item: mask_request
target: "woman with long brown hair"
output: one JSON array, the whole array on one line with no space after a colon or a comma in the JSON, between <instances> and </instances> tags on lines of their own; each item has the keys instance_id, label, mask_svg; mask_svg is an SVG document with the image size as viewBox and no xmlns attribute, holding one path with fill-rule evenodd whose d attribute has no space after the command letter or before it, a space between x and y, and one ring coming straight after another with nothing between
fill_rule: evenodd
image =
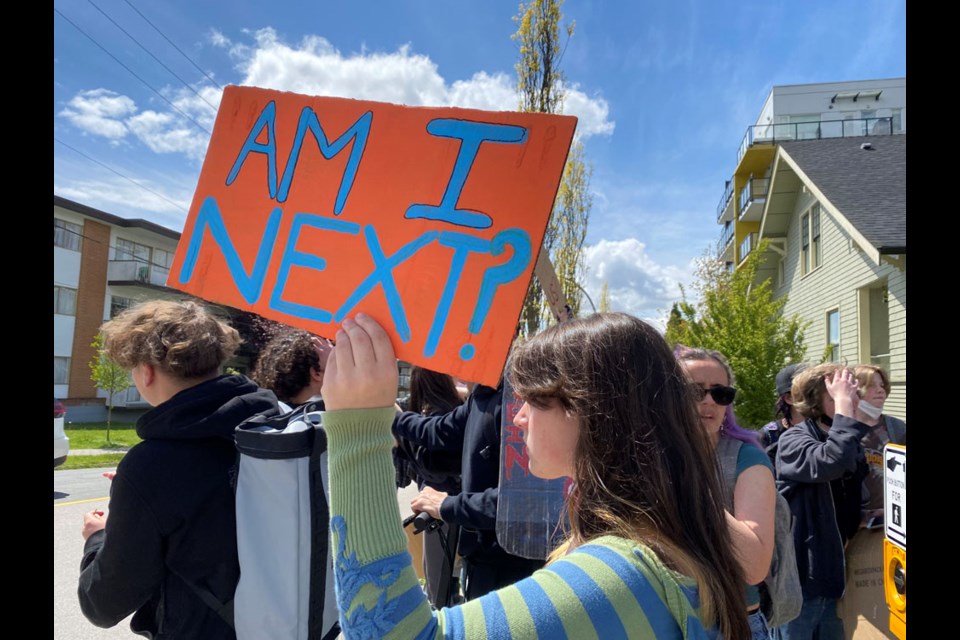
<instances>
[{"instance_id":1,"label":"woman with long brown hair","mask_svg":"<svg viewBox=\"0 0 960 640\"><path fill-rule=\"evenodd\" d=\"M570 529L567 541L552 555L550 563L531 577L460 606L432 612L416 581L400 527L390 464L392 405L397 376L394 352L388 336L374 320L361 314L344 322L328 365L323 391L328 410L323 419L330 443L331 519L342 629L347 637L569 638L711 638L719 632L729 640L749 637L744 608L742 570L732 554L716 460L698 418L689 385L663 337L652 326L625 314L607 313L555 326L517 346L507 368L517 394L525 401L514 422L523 429L531 473L544 478L570 476L576 481L568 502Z\"/></svg>"}]
</instances>

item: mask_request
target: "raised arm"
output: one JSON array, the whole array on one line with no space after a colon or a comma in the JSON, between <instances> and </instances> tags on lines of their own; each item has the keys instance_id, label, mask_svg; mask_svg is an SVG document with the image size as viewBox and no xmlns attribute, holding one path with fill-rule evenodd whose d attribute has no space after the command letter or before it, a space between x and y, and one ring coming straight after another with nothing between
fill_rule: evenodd
<instances>
[{"instance_id":1,"label":"raised arm","mask_svg":"<svg viewBox=\"0 0 960 640\"><path fill-rule=\"evenodd\" d=\"M355 322L345 321L326 372L323 391L327 410L323 421L328 436L331 495L331 538L342 629L346 637L404 638L665 637L679 634L678 619L693 637L706 637L697 619L692 584L677 584L655 557L627 541L613 539L607 544L590 544L523 581L457 607L432 611L414 572L400 523L390 453L394 441L390 430L397 373L389 338L375 322L360 314Z\"/></svg>"}]
</instances>

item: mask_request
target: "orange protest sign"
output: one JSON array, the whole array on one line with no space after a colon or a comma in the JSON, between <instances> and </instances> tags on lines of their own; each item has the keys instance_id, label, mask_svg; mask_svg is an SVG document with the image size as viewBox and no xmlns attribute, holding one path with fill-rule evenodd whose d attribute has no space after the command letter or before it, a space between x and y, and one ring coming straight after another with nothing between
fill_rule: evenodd
<instances>
[{"instance_id":1,"label":"orange protest sign","mask_svg":"<svg viewBox=\"0 0 960 640\"><path fill-rule=\"evenodd\" d=\"M487 384L496 384L514 336L527 286L535 265L576 124L572 116L402 106L338 98L311 97L250 87L228 87L224 93L200 177L167 285L202 298L249 311L331 338L342 320L362 311L377 319L391 335L399 359Z\"/></svg>"}]
</instances>

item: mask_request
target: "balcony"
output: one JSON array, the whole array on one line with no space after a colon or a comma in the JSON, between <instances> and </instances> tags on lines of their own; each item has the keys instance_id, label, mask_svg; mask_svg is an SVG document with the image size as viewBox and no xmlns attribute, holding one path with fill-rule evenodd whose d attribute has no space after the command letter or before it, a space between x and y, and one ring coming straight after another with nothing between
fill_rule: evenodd
<instances>
[{"instance_id":1,"label":"balcony","mask_svg":"<svg viewBox=\"0 0 960 640\"><path fill-rule=\"evenodd\" d=\"M731 246L734 235L734 228L732 222L728 221L724 226L719 240L717 244L717 253L718 259L723 259L727 253L730 246Z\"/></svg>"},{"instance_id":2,"label":"balcony","mask_svg":"<svg viewBox=\"0 0 960 640\"><path fill-rule=\"evenodd\" d=\"M765 203L770 181L768 178L754 178L752 176L747 181L743 189L741 189L739 200L739 220L744 222L755 221L760 221Z\"/></svg>"},{"instance_id":3,"label":"balcony","mask_svg":"<svg viewBox=\"0 0 960 640\"><path fill-rule=\"evenodd\" d=\"M107 281L111 283L141 283L165 288L169 269L135 260L113 260L108 263Z\"/></svg>"},{"instance_id":4,"label":"balcony","mask_svg":"<svg viewBox=\"0 0 960 640\"><path fill-rule=\"evenodd\" d=\"M836 120L822 120L818 122L771 124L749 126L738 150L737 166L749 148L756 144L773 144L784 141L873 136L883 136L905 133L900 126L900 119L891 117Z\"/></svg>"},{"instance_id":5,"label":"balcony","mask_svg":"<svg viewBox=\"0 0 960 640\"><path fill-rule=\"evenodd\" d=\"M733 201L733 180L731 179L726 182L726 186L717 208L717 223L720 224L727 220L728 218L727 214L730 213L730 206Z\"/></svg>"},{"instance_id":6,"label":"balcony","mask_svg":"<svg viewBox=\"0 0 960 640\"><path fill-rule=\"evenodd\" d=\"M758 240L758 234L755 232L746 234L739 246L739 263L743 262L752 250L756 248Z\"/></svg>"}]
</instances>

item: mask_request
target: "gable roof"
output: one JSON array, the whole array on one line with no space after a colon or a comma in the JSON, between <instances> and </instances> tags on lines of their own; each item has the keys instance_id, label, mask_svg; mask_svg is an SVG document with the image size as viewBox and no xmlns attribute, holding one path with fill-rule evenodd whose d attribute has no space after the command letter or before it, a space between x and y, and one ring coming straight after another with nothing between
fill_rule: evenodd
<instances>
[{"instance_id":1,"label":"gable roof","mask_svg":"<svg viewBox=\"0 0 960 640\"><path fill-rule=\"evenodd\" d=\"M876 136L781 142L781 150L804 175L862 236L881 254L906 253L906 134L888 136ZM872 150L860 149L863 143L870 143Z\"/></svg>"}]
</instances>

